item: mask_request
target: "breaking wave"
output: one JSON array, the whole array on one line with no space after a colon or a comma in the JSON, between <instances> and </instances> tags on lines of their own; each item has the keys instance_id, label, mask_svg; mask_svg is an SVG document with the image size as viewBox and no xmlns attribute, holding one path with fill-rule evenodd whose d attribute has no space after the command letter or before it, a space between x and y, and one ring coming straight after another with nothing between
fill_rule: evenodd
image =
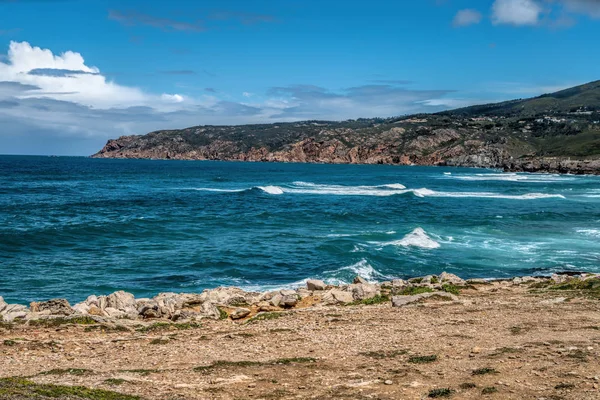
<instances>
[{"instance_id":1,"label":"breaking wave","mask_svg":"<svg viewBox=\"0 0 600 400\"><path fill-rule=\"evenodd\" d=\"M328 185L303 182L293 182L292 184L276 186L276 185L259 186L243 189L196 188L194 190L201 191L235 193L256 190L272 195L295 194L322 195L351 196L389 196L409 194L410 193L417 197L476 198L487 198L520 200L529 200L555 198L566 199L562 194L530 193L518 195L513 195L489 192L448 192L431 190L427 188L413 189L408 189L403 185L398 183L372 186L356 186Z\"/></svg>"},{"instance_id":2,"label":"breaking wave","mask_svg":"<svg viewBox=\"0 0 600 400\"><path fill-rule=\"evenodd\" d=\"M430 237L420 226L411 232L404 236L402 239L383 243L384 246L390 246L417 247L427 249L436 249L442 246Z\"/></svg>"},{"instance_id":3,"label":"breaking wave","mask_svg":"<svg viewBox=\"0 0 600 400\"><path fill-rule=\"evenodd\" d=\"M573 180L576 178L557 174L551 174L543 175L539 174L509 173L486 173L482 174L470 174L446 175L447 178L456 179L466 181L497 181L516 182L539 183L547 183L569 181Z\"/></svg>"}]
</instances>

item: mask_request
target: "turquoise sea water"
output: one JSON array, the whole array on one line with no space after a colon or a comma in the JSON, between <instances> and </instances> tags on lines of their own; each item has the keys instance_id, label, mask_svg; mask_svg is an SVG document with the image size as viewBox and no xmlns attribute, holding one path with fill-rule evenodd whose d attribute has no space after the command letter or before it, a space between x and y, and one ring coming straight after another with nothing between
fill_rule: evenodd
<instances>
[{"instance_id":1,"label":"turquoise sea water","mask_svg":"<svg viewBox=\"0 0 600 400\"><path fill-rule=\"evenodd\" d=\"M508 277L568 270L600 272L600 177L515 174L505 174L495 171L456 168L165 161L1 156L0 161L0 295L13 303L61 297L78 302L90 294L105 294L122 289L144 297L163 291L195 292L221 285L234 285L249 289L265 289L300 284L308 277L320 278L332 283L349 282L357 273L373 281L448 271L464 277Z\"/></svg>"}]
</instances>

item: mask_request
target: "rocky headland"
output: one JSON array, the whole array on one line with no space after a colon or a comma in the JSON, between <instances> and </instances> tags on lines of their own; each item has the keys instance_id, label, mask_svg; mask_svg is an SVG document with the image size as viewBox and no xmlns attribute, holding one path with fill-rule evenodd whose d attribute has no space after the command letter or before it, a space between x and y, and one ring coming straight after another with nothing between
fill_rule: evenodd
<instances>
[{"instance_id":1,"label":"rocky headland","mask_svg":"<svg viewBox=\"0 0 600 400\"><path fill-rule=\"evenodd\" d=\"M600 174L600 80L588 84L531 99L470 107L436 114L426 114L389 118L366 118L338 122L324 121L310 121L232 126L197 126L184 129L158 131L142 135L125 136L110 140L93 158L122 158L275 162L370 164L478 167L502 169L506 171L583 174Z\"/></svg>"},{"instance_id":2,"label":"rocky headland","mask_svg":"<svg viewBox=\"0 0 600 400\"><path fill-rule=\"evenodd\" d=\"M106 296L92 296L74 306L62 298L22 305L8 304L0 298L0 399L203 399L344 398L415 399L444 397L477 399L488 396L505 399L600 399L600 347L600 276L592 274L557 274L550 277L521 277L508 280L464 280L453 274L445 273L410 279L373 283L357 276L351 285L333 286L318 280L308 280L305 287L253 293L236 288L216 288L197 293L162 293L152 298L137 298L121 290Z\"/></svg>"}]
</instances>

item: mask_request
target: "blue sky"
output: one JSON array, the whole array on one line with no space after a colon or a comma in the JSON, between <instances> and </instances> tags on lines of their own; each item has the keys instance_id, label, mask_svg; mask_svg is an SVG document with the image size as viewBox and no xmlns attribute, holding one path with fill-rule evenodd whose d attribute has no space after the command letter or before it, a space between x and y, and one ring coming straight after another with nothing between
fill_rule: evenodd
<instances>
[{"instance_id":1,"label":"blue sky","mask_svg":"<svg viewBox=\"0 0 600 400\"><path fill-rule=\"evenodd\" d=\"M479 103L532 96L599 79L600 0L423 0L415 1L213 0L129 1L93 0L0 0L0 154L90 154L100 149L107 139L130 134L143 134L153 130L208 124L232 124L319 119L343 119L434 111Z\"/></svg>"}]
</instances>

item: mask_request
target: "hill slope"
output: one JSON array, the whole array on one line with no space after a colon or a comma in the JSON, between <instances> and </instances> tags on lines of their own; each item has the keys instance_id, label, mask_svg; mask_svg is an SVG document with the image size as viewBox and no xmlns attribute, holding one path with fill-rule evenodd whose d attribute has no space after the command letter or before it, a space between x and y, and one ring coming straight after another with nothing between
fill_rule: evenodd
<instances>
[{"instance_id":1,"label":"hill slope","mask_svg":"<svg viewBox=\"0 0 600 400\"><path fill-rule=\"evenodd\" d=\"M530 99L475 106L445 112L384 119L380 118L362 119L339 122L316 121L234 126L200 126L177 130L163 130L140 136L125 136L108 142L102 150L93 156L99 158L137 158L300 162L447 165L503 168L507 170L584 173L600 173L600 80L583 85Z\"/></svg>"}]
</instances>

